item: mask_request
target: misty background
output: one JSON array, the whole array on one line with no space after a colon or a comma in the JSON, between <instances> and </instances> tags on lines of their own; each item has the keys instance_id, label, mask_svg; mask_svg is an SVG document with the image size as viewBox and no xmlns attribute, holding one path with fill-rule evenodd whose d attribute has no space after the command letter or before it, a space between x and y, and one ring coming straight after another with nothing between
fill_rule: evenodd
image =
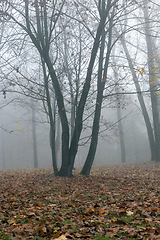
<instances>
[{"instance_id":1,"label":"misty background","mask_svg":"<svg viewBox=\"0 0 160 240\"><path fill-rule=\"evenodd\" d=\"M32 126L32 111L31 107L20 103L10 103L10 104L0 109L1 114L0 115L0 169L2 170L6 169L29 168L33 168L34 164ZM126 147L126 162L139 162L150 161L150 152L146 129L144 122L136 96L127 97L127 103L122 110L122 120L124 131L123 133ZM94 163L94 165L98 164L112 164L121 163L121 156L119 138L119 134L117 124L117 109L114 105L103 110L101 120L102 124L105 123L105 118L109 122L108 127L113 124L108 130L100 134L99 135L99 139L97 151ZM35 116L36 131L37 143L38 165L39 168L52 167L51 154L49 139L49 125L45 113L35 110ZM88 143L84 146L80 146L74 167L82 167L86 157L88 149ZM60 147L58 157L58 164L60 167L61 159L61 140L60 143ZM6 100L1 94L1 106L6 105ZM25 101L29 101L27 97ZM83 133L85 137L85 131Z\"/></svg>"}]
</instances>

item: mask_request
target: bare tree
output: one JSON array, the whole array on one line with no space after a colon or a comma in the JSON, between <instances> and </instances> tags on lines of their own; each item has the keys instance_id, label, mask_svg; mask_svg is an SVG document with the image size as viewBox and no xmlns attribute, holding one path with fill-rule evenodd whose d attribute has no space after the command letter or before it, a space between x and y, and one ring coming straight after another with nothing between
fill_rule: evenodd
<instances>
[{"instance_id":1,"label":"bare tree","mask_svg":"<svg viewBox=\"0 0 160 240\"><path fill-rule=\"evenodd\" d=\"M0 13L3 18L8 18L11 23L16 25L24 37L20 39L22 45L20 55L24 49L32 49L30 56L35 61L34 66L37 66L36 57L40 63L40 72L43 76L40 81L32 77L34 70L31 71L30 77L26 76L20 66L15 66L10 62L8 62L12 69L12 74L10 71L10 76L17 77L18 80L20 76L24 78L16 81L19 83L19 91L27 95L28 89L34 98L42 101L48 115L50 124L50 134L53 166L55 174L62 176L72 176L72 171L77 153L81 135L85 121L94 116L92 124L91 135L89 138L90 144L89 150L86 161L81 173L85 175L89 174L94 160L98 141L99 127L102 105L103 101L105 101L104 94L109 88L108 97L112 94L112 90L116 84L112 82L114 86L112 89L110 82L108 82L108 70L110 66L110 57L113 46L123 35L119 26L120 34L113 38L113 27L118 24L121 26L120 18L125 19L126 15L125 9L126 5L117 0L102 0L90 2L91 8L78 1L67 1L63 0L58 5L56 1L51 2L47 0L37 1L32 1L26 0L22 2L7 1L8 10L1 9ZM57 169L56 150L56 115L60 117L62 133L62 162L60 170ZM139 8L139 4L129 1L129 7L130 11ZM69 41L72 41L72 45L75 46L78 38L78 50L75 54L74 47L70 48ZM92 107L91 115L84 117L87 112L87 104ZM87 48L86 58L88 62L84 63L82 55ZM90 17L94 18L94 25L96 23L96 27L90 27L91 21ZM97 96L91 105L91 96ZM79 36L77 38L73 35L78 32ZM83 40L87 35L88 39ZM56 107L59 109L57 114ZM91 90L92 87L97 90ZM36 69L35 75L38 73ZM52 105L53 100L55 105ZM83 71L83 78L81 75Z\"/></svg>"}]
</instances>

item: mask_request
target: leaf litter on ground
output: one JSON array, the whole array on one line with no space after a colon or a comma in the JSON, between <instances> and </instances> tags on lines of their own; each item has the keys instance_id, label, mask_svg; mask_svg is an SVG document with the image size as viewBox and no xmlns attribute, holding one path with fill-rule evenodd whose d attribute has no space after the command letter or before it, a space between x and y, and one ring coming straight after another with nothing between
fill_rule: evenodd
<instances>
[{"instance_id":1,"label":"leaf litter on ground","mask_svg":"<svg viewBox=\"0 0 160 240\"><path fill-rule=\"evenodd\" d=\"M11 170L4 171L0 171L0 239L62 239L60 240L74 239L160 239L160 163L142 163L128 164L122 164L99 166L94 166L90 176L82 176L78 174L78 169L74 170L75 178L58 177L53 175L52 169Z\"/></svg>"}]
</instances>

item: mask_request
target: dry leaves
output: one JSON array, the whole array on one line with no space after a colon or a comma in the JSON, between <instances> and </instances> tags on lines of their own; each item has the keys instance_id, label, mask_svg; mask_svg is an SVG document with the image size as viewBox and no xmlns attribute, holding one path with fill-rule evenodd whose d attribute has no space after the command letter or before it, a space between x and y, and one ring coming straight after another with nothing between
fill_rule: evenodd
<instances>
[{"instance_id":1,"label":"dry leaves","mask_svg":"<svg viewBox=\"0 0 160 240\"><path fill-rule=\"evenodd\" d=\"M78 170L75 171L75 179L55 177L52 173L52 169L47 169L8 171L0 172L0 234L0 239L94 239L98 239L98 235L105 237L110 236L110 239L160 239L160 164L146 163L140 164L126 164L98 167L94 167L90 176L86 177L77 175Z\"/></svg>"}]
</instances>

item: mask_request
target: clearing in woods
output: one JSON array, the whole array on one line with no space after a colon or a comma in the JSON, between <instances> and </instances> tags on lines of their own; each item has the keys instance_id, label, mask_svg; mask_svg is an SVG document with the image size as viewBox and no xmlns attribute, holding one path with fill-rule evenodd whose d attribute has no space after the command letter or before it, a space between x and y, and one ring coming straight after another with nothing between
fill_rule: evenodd
<instances>
[{"instance_id":1,"label":"clearing in woods","mask_svg":"<svg viewBox=\"0 0 160 240\"><path fill-rule=\"evenodd\" d=\"M51 169L19 170L13 171L9 170L0 172L0 239L102 239L160 239L160 163L137 163L135 164L125 164L109 165L98 167L93 167L91 175L86 177L78 175L78 169L75 169L75 178L69 178L55 177Z\"/></svg>"}]
</instances>

